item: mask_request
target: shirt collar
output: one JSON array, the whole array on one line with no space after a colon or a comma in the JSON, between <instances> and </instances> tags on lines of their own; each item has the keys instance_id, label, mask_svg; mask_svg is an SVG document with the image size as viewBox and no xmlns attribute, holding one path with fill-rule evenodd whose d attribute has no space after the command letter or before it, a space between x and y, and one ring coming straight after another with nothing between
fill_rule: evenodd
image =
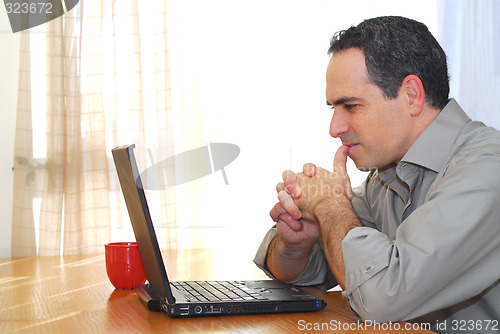
<instances>
[{"instance_id":1,"label":"shirt collar","mask_svg":"<svg viewBox=\"0 0 500 334\"><path fill-rule=\"evenodd\" d=\"M444 166L456 140L463 128L471 120L458 104L455 99L451 99L438 115L417 139L406 153L401 162L416 164L434 171L439 172Z\"/></svg>"}]
</instances>

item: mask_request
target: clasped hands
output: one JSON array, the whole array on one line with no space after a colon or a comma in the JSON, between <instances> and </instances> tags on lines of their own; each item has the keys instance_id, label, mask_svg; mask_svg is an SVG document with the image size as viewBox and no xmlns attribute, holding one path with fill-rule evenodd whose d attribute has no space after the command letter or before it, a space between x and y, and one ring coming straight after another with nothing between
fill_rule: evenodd
<instances>
[{"instance_id":1,"label":"clasped hands","mask_svg":"<svg viewBox=\"0 0 500 334\"><path fill-rule=\"evenodd\" d=\"M337 151L335 155L332 172L309 163L304 165L303 172L297 174L287 170L282 175L283 181L276 186L279 202L270 210L270 215L277 224L278 232L286 243L290 245L296 245L305 244L311 247L321 235L321 221L318 217L318 210L332 210L339 209L338 205L343 205L352 199L352 191L349 177L346 168L346 164L348 153L348 147L343 145Z\"/></svg>"}]
</instances>

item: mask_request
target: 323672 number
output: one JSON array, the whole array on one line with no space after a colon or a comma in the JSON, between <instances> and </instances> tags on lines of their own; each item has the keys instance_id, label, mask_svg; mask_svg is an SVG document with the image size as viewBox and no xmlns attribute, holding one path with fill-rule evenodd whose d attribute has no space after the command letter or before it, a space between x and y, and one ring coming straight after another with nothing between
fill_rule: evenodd
<instances>
[{"instance_id":1,"label":"323672 number","mask_svg":"<svg viewBox=\"0 0 500 334\"><path fill-rule=\"evenodd\" d=\"M470 331L477 332L489 330L499 330L499 320L452 320L451 325L452 323L452 330L457 331Z\"/></svg>"},{"instance_id":2,"label":"323672 number","mask_svg":"<svg viewBox=\"0 0 500 334\"><path fill-rule=\"evenodd\" d=\"M33 14L37 13L42 14L52 14L52 3L39 2L37 3L32 2L30 3L24 2L26 3L5 3L6 9L8 14L14 13L15 14L26 14L30 13Z\"/></svg>"}]
</instances>

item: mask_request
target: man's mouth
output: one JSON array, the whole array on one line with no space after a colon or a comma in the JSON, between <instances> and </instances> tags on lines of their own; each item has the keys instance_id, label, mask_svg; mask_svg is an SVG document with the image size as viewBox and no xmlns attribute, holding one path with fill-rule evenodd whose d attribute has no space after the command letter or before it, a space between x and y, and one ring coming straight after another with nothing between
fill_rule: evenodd
<instances>
[{"instance_id":1,"label":"man's mouth","mask_svg":"<svg viewBox=\"0 0 500 334\"><path fill-rule=\"evenodd\" d=\"M348 152L349 155L359 144L358 143L354 143L352 144L345 144L348 148L349 151Z\"/></svg>"}]
</instances>

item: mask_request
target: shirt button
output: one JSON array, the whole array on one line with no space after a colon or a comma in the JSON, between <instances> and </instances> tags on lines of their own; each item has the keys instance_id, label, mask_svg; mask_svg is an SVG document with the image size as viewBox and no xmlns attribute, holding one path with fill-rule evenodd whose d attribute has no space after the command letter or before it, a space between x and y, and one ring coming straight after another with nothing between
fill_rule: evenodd
<instances>
[{"instance_id":1,"label":"shirt button","mask_svg":"<svg viewBox=\"0 0 500 334\"><path fill-rule=\"evenodd\" d=\"M402 168L406 168L407 167L407 163L406 163L402 165Z\"/></svg>"},{"instance_id":2,"label":"shirt button","mask_svg":"<svg viewBox=\"0 0 500 334\"><path fill-rule=\"evenodd\" d=\"M364 273L368 274L372 271L373 267L371 266L367 267L366 267L364 271Z\"/></svg>"}]
</instances>

